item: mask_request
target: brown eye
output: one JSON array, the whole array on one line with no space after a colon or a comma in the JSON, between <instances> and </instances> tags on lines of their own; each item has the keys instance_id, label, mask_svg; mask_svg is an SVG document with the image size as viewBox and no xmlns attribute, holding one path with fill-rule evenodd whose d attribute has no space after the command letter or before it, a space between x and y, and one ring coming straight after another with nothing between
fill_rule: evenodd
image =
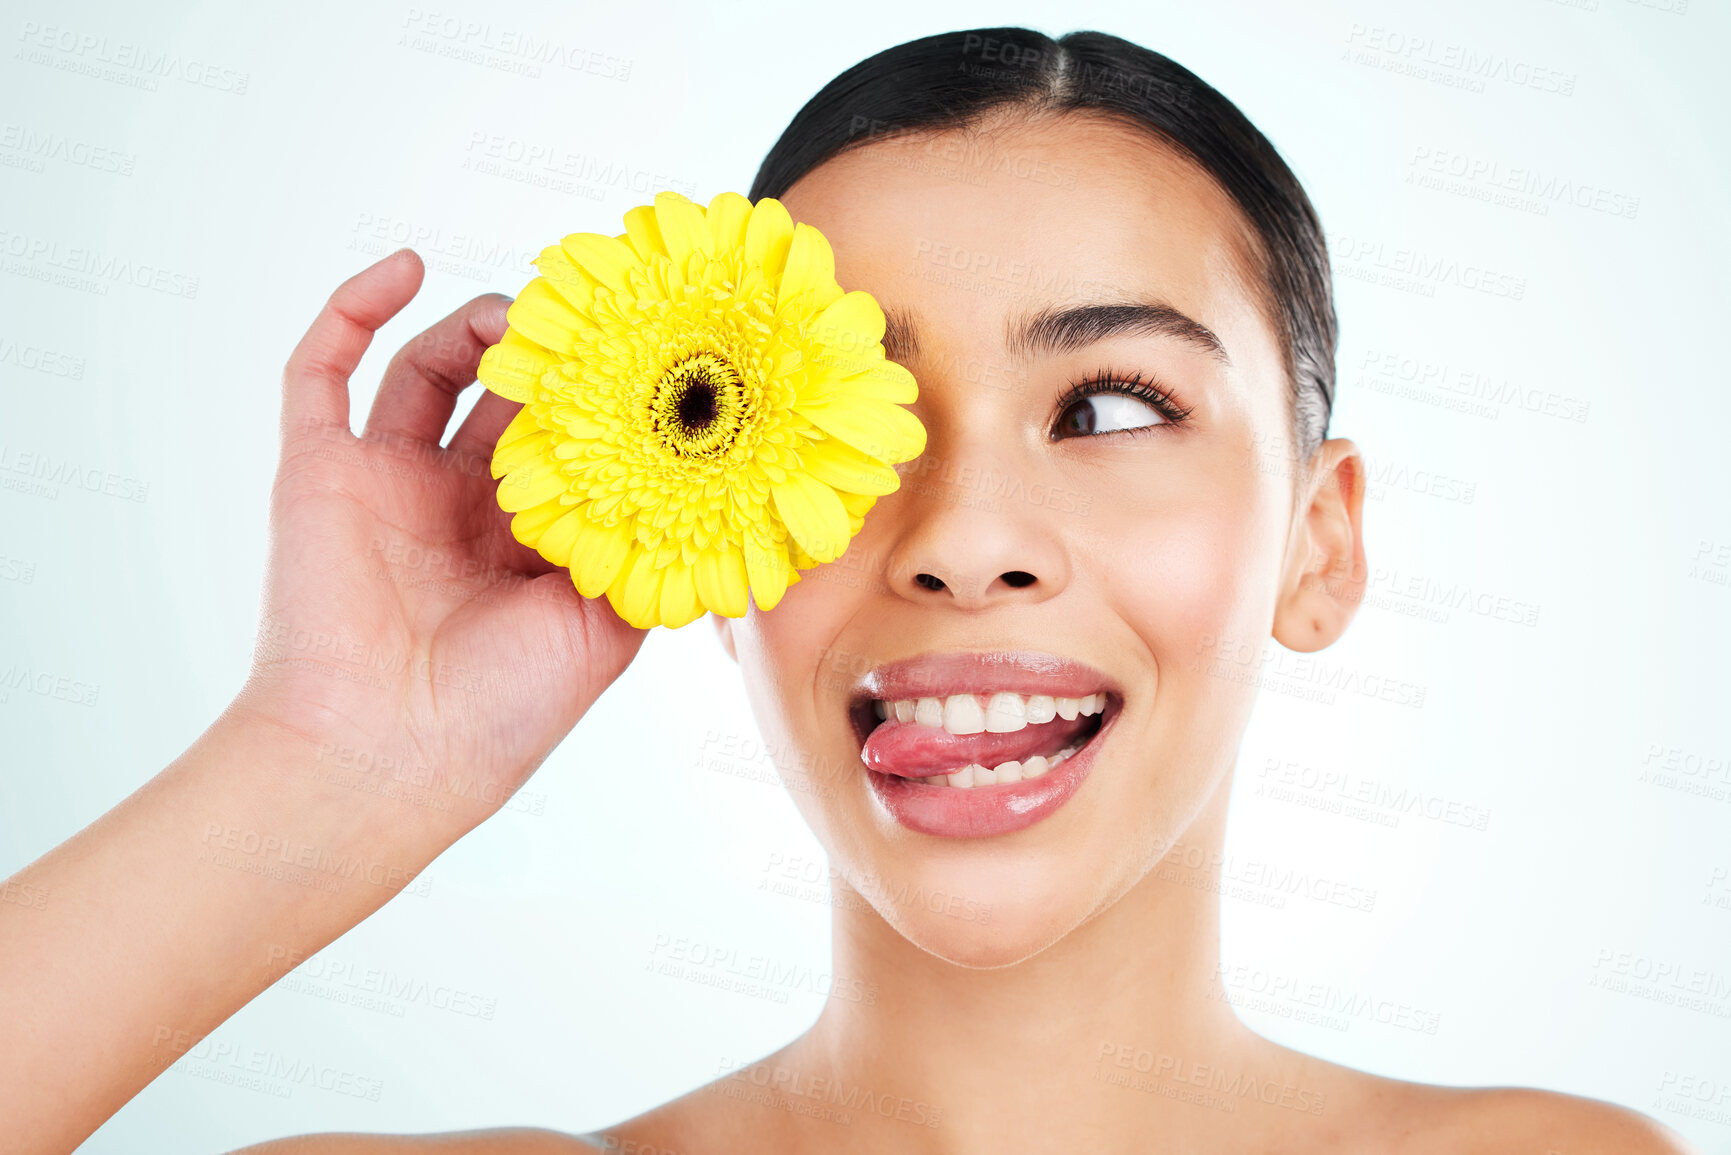
<instances>
[{"instance_id":1,"label":"brown eye","mask_svg":"<svg viewBox=\"0 0 1731 1155\"><path fill-rule=\"evenodd\" d=\"M1068 405L1061 413L1054 432L1054 437L1087 436L1166 423L1168 419L1149 402L1128 394L1113 392L1102 392L1080 398Z\"/></svg>"}]
</instances>

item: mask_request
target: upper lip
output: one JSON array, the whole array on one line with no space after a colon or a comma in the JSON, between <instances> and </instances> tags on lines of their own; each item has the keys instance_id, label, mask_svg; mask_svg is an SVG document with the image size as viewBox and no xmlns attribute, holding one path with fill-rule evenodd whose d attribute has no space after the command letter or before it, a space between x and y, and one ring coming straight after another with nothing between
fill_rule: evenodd
<instances>
[{"instance_id":1,"label":"upper lip","mask_svg":"<svg viewBox=\"0 0 1731 1155\"><path fill-rule=\"evenodd\" d=\"M998 692L1059 697L1079 697L1105 689L1114 698L1121 698L1117 684L1103 672L1076 660L1049 653L1029 651L934 652L877 666L864 674L856 685L853 702L945 697L965 693L988 695Z\"/></svg>"}]
</instances>

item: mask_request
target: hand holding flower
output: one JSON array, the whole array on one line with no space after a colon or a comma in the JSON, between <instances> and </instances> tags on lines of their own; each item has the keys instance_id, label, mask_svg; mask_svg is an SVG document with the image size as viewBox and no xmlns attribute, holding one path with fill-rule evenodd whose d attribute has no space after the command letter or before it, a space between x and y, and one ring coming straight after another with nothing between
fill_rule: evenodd
<instances>
[{"instance_id":1,"label":"hand holding flower","mask_svg":"<svg viewBox=\"0 0 1731 1155\"><path fill-rule=\"evenodd\" d=\"M387 368L362 436L349 432L348 379L377 329L412 299L423 277L420 260L406 251L385 259L340 285L291 357L284 379L282 459L271 501L272 547L255 668L237 704L326 744L341 743L375 757L407 760L473 786L461 792L464 830L507 800L635 654L643 638L602 602L581 599L567 576L512 539L486 461L517 406L501 397L485 394L446 446L439 445L461 390L473 382L482 352L504 332L507 300L494 294L475 299L403 347Z\"/></svg>"}]
</instances>

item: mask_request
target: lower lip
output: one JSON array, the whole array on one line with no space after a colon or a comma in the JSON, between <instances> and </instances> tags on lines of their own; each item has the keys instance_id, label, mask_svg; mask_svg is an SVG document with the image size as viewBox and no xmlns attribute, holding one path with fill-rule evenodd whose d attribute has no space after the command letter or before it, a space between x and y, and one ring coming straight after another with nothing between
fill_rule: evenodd
<instances>
[{"instance_id":1,"label":"lower lip","mask_svg":"<svg viewBox=\"0 0 1731 1155\"><path fill-rule=\"evenodd\" d=\"M901 825L918 833L946 837L988 837L1023 830L1050 815L1068 801L1088 775L1114 719L1108 719L1082 748L1040 777L1007 784L969 788L927 785L916 779L902 778L867 769L869 783L878 800Z\"/></svg>"}]
</instances>

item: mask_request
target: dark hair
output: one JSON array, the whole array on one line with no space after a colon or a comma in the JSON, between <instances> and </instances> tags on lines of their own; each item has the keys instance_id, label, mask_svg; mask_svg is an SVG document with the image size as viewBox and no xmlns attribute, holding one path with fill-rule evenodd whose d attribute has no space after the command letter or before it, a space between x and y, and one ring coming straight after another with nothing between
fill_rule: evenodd
<instances>
[{"instance_id":1,"label":"dark hair","mask_svg":"<svg viewBox=\"0 0 1731 1155\"><path fill-rule=\"evenodd\" d=\"M803 106L767 154L750 189L750 200L783 195L799 178L833 156L897 133L966 128L992 109L1020 106L1036 113L1095 112L1140 127L1192 159L1222 187L1247 218L1262 251L1255 254L1282 344L1291 394L1294 440L1306 460L1325 437L1334 394L1337 333L1325 239L1317 214L1296 178L1270 143L1229 100L1182 66L1158 53L1106 33L1078 30L1056 40L1031 30L1012 27L949 32L908 42L879 53L842 72Z\"/></svg>"}]
</instances>

